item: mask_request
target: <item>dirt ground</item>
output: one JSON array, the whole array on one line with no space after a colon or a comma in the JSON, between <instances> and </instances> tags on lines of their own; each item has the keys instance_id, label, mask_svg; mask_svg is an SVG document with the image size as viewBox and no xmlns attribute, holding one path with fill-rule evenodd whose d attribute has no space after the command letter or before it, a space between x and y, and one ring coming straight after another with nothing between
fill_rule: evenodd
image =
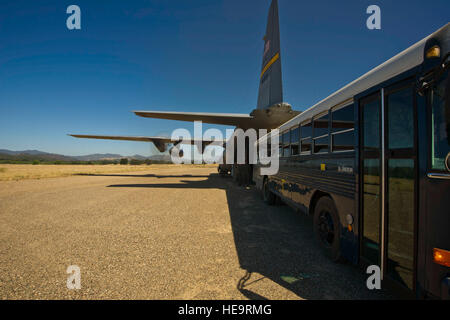
<instances>
[{"instance_id":1,"label":"dirt ground","mask_svg":"<svg viewBox=\"0 0 450 320\"><path fill-rule=\"evenodd\" d=\"M57 177L63 177L84 174L117 173L146 171L155 167L158 168L178 167L181 165L164 165L162 164L148 165L71 165L61 164L63 165L52 165L42 164L38 165L22 164L0 164L0 181L17 181L27 179L37 179ZM218 165L203 165L202 167L216 168ZM191 167L199 167L194 165L185 165L183 166L186 170Z\"/></svg>"},{"instance_id":2,"label":"dirt ground","mask_svg":"<svg viewBox=\"0 0 450 320\"><path fill-rule=\"evenodd\" d=\"M385 291L369 291L366 287L366 274L355 266L330 262L320 251L314 239L311 220L286 206L267 206L252 187L237 187L229 177L219 177L214 167L150 166L145 171L124 173L101 173L35 180L9 181L0 182L0 299L380 299L391 298ZM67 289L67 267L77 265L81 272L81 290Z\"/></svg>"}]
</instances>

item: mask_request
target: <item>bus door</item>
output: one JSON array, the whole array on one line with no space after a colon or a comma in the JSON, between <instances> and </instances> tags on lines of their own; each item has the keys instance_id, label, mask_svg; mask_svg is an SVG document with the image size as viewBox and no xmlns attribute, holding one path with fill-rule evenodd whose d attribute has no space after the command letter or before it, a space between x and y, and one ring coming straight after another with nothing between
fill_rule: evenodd
<instances>
[{"instance_id":1,"label":"bus door","mask_svg":"<svg viewBox=\"0 0 450 320\"><path fill-rule=\"evenodd\" d=\"M418 283L428 292L437 297L448 299L449 295L448 283L446 286L446 280L450 275L448 262L443 261L439 263L434 260L435 256L434 249L450 250L450 234L449 230L450 222L449 208L450 204L450 101L450 85L447 68L442 75L436 77L436 81L428 81L432 84L425 92L423 100L418 100L418 109L420 122L419 136L420 164L419 204L418 261Z\"/></svg>"},{"instance_id":2,"label":"bus door","mask_svg":"<svg viewBox=\"0 0 450 320\"><path fill-rule=\"evenodd\" d=\"M415 290L416 242L416 222L417 174L416 117L415 99L413 83L409 82L383 89L371 96L360 100L361 124L361 199L361 260L367 264L375 264L381 267L382 277L405 288Z\"/></svg>"}]
</instances>

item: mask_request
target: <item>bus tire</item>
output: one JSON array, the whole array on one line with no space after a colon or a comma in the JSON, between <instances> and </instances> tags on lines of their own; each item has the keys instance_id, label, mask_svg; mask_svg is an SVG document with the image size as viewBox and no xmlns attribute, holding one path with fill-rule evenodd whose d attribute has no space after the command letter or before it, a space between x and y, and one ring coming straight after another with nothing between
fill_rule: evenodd
<instances>
[{"instance_id":1,"label":"bus tire","mask_svg":"<svg viewBox=\"0 0 450 320\"><path fill-rule=\"evenodd\" d=\"M262 190L264 202L268 204L269 205L274 205L276 202L276 195L271 191L270 190L268 180L268 178L264 178L263 185L263 190Z\"/></svg>"},{"instance_id":2,"label":"bus tire","mask_svg":"<svg viewBox=\"0 0 450 320\"><path fill-rule=\"evenodd\" d=\"M340 225L338 213L333 201L331 198L325 196L320 198L315 207L314 212L314 233L321 246L323 251L332 261L337 262L341 260L340 245Z\"/></svg>"}]
</instances>

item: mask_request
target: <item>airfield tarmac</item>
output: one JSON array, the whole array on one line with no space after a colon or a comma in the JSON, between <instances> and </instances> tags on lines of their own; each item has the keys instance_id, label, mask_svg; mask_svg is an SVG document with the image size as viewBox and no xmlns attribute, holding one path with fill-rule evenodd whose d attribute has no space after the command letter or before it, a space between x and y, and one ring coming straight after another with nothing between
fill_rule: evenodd
<instances>
[{"instance_id":1,"label":"airfield tarmac","mask_svg":"<svg viewBox=\"0 0 450 320\"><path fill-rule=\"evenodd\" d=\"M235 185L230 177L220 177L214 167L153 166L147 171L86 175L47 179L0 182L0 299L390 299L389 293L382 291L369 291L366 287L366 274L355 266L330 262L320 251L314 239L311 219L285 206L269 206L263 203L254 187L245 188ZM69 265L78 265L81 270L81 290L69 290L66 286L67 277L66 270Z\"/></svg>"}]
</instances>

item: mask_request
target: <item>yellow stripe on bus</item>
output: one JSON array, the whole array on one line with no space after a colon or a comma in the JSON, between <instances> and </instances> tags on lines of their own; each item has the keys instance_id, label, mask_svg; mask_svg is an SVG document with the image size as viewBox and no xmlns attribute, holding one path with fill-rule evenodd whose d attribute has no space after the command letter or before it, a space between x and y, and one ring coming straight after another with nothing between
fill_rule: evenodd
<instances>
[{"instance_id":1,"label":"yellow stripe on bus","mask_svg":"<svg viewBox=\"0 0 450 320\"><path fill-rule=\"evenodd\" d=\"M262 78L265 72L269 69L272 64L276 62L279 58L279 53L277 53L266 65L263 69L261 73L260 79L261 78Z\"/></svg>"}]
</instances>

